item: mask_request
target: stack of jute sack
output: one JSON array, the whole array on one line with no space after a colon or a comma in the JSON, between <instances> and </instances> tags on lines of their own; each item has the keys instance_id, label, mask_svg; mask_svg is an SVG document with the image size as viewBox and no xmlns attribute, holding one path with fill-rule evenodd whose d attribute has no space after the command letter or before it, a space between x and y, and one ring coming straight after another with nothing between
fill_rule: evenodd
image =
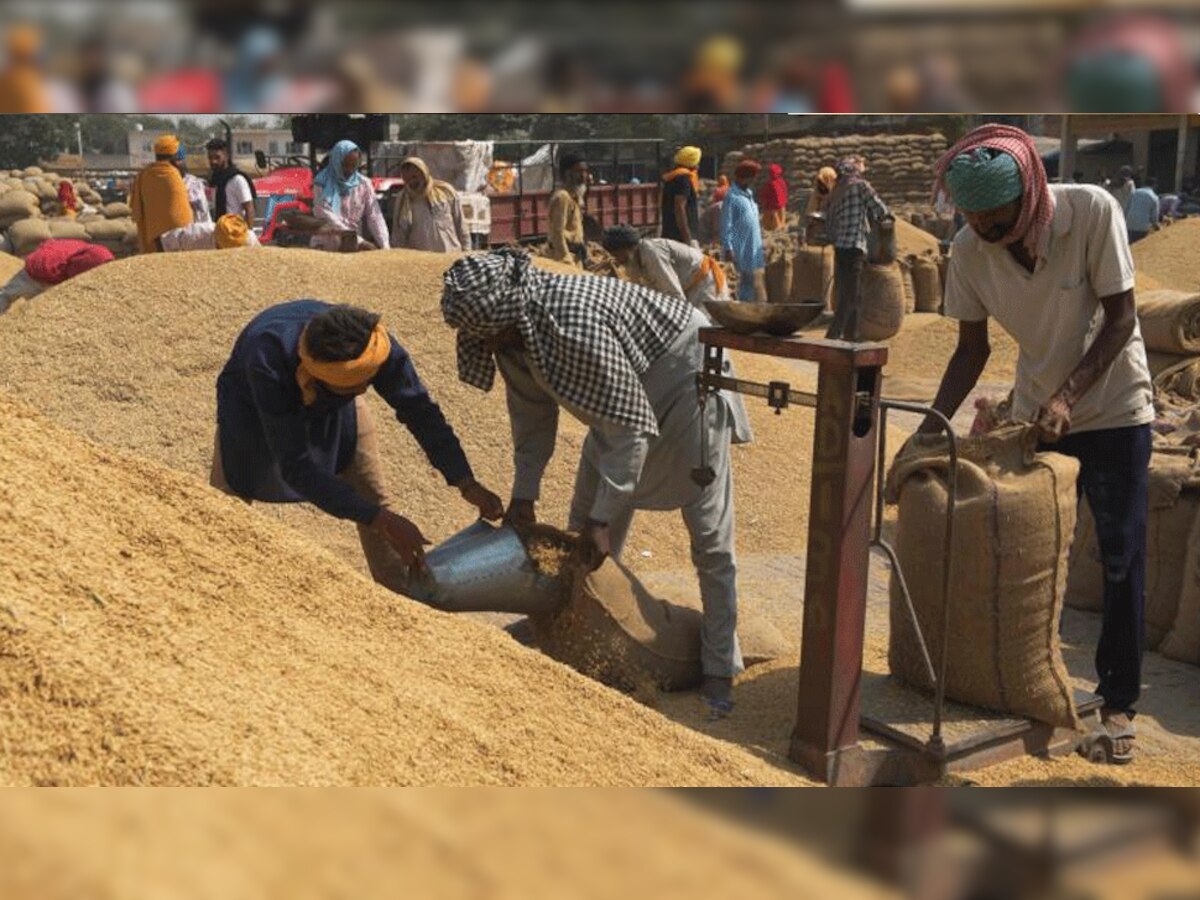
<instances>
[{"instance_id":1,"label":"stack of jute sack","mask_svg":"<svg viewBox=\"0 0 1200 900\"><path fill-rule=\"evenodd\" d=\"M1172 290L1138 291L1136 298L1139 321L1148 354L1156 391L1162 400L1175 406L1200 404L1200 293Z\"/></svg>"},{"instance_id":2,"label":"stack of jute sack","mask_svg":"<svg viewBox=\"0 0 1200 900\"><path fill-rule=\"evenodd\" d=\"M136 228L132 222L130 208L125 204L103 204L100 195L86 182L74 180L33 166L22 170L11 170L0 176L0 229L4 234L3 250L23 257L37 249L42 243L53 238L83 240L103 244L116 255L128 255L136 245ZM64 179L71 182L82 207L75 218L63 216L58 198L59 185Z\"/></svg>"},{"instance_id":3,"label":"stack of jute sack","mask_svg":"<svg viewBox=\"0 0 1200 900\"><path fill-rule=\"evenodd\" d=\"M764 166L774 162L782 166L789 186L789 210L802 211L811 192L813 179L821 167L834 165L839 158L860 155L866 162L866 177L893 211L905 218L918 211L922 221L912 223L928 230L927 221L940 222L930 203L933 164L948 147L947 139L940 134L910 135L858 135L780 139L749 145L726 154L721 170L731 178L734 168L744 159L754 159ZM944 232L950 227L937 225Z\"/></svg>"}]
</instances>

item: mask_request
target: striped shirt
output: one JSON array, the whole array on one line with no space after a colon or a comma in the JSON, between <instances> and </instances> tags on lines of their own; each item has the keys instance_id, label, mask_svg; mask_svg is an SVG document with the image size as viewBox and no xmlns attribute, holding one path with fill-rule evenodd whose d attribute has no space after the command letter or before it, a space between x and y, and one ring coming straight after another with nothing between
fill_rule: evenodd
<instances>
[{"instance_id":1,"label":"striped shirt","mask_svg":"<svg viewBox=\"0 0 1200 900\"><path fill-rule=\"evenodd\" d=\"M870 221L878 221L888 215L888 209L870 184L865 181L856 181L842 188L835 188L827 205L827 227L829 239L836 249L859 249L866 253Z\"/></svg>"}]
</instances>

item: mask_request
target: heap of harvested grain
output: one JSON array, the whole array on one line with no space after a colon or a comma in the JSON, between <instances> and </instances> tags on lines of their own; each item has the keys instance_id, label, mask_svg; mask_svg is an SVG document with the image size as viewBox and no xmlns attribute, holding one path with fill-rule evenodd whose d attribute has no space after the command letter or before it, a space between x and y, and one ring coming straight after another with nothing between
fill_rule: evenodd
<instances>
[{"instance_id":1,"label":"heap of harvested grain","mask_svg":"<svg viewBox=\"0 0 1200 900\"><path fill-rule=\"evenodd\" d=\"M5 283L15 275L24 269L24 261L17 257L4 252L0 252L0 284Z\"/></svg>"},{"instance_id":2,"label":"heap of harvested grain","mask_svg":"<svg viewBox=\"0 0 1200 900\"><path fill-rule=\"evenodd\" d=\"M671 724L635 704L520 646L495 629L440 614L377 587L314 545L188 476L96 446L48 422L28 407L0 394L0 538L7 550L0 560L0 575L6 586L0 610L0 691L4 713L0 784L446 784L795 784L798 779L739 750Z\"/></svg>"},{"instance_id":3,"label":"heap of harvested grain","mask_svg":"<svg viewBox=\"0 0 1200 900\"><path fill-rule=\"evenodd\" d=\"M1132 251L1137 269L1146 273L1166 288L1185 291L1200 291L1200 268L1196 263L1196 249L1200 242L1200 218L1188 218L1177 222L1150 235L1132 246Z\"/></svg>"},{"instance_id":4,"label":"heap of harvested grain","mask_svg":"<svg viewBox=\"0 0 1200 900\"><path fill-rule=\"evenodd\" d=\"M356 304L384 312L384 322L412 353L416 367L459 435L479 478L506 497L511 483L511 440L503 389L486 394L458 382L453 335L440 316L441 276L453 257L407 250L345 255L295 249L260 248L230 254L217 251L139 256L108 264L47 291L32 306L0 317L0 386L33 403L55 421L92 438L204 477L212 457L216 378L240 329L254 314L272 303L303 296ZM813 418L810 411L796 407L779 419L760 401L748 402L757 441L733 451L738 503L738 536L741 547L759 552L791 551L800 546L807 520ZM373 393L368 396L380 430L386 481L397 510L411 515L435 544L471 522L472 510L426 463L420 451ZM677 513L638 513L627 545L629 557L639 568L689 566L688 536ZM562 415L557 453L546 473L540 516L553 524L564 524L585 429L568 415ZM360 566L361 554L354 529L304 503L255 507L286 521ZM737 361L739 376L757 381L798 380L797 371L781 361L743 355Z\"/></svg>"},{"instance_id":5,"label":"heap of harvested grain","mask_svg":"<svg viewBox=\"0 0 1200 900\"><path fill-rule=\"evenodd\" d=\"M913 212L921 212L923 227L939 230L938 237L948 237L948 219L938 217L930 205L933 165L949 145L941 134L911 135L852 135L837 137L809 137L793 139L778 139L749 145L727 154L722 161L722 171L731 177L733 170L742 159L753 158L765 167L771 163L781 164L789 184L789 209L802 210L807 202L815 175L822 166L832 166L840 157L860 155L866 159L866 177L894 211L906 217ZM931 227L929 220L940 224Z\"/></svg>"}]
</instances>

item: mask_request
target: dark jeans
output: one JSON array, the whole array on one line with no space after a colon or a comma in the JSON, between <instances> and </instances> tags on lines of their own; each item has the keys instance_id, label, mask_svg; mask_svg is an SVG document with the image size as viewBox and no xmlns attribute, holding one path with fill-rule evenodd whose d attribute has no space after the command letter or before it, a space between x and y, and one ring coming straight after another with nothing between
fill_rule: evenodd
<instances>
[{"instance_id":1,"label":"dark jeans","mask_svg":"<svg viewBox=\"0 0 1200 900\"><path fill-rule=\"evenodd\" d=\"M1094 519L1104 570L1104 596L1102 628L1095 659L1099 684L1096 692L1103 697L1106 708L1131 712L1140 694L1140 686L1144 625L1148 499L1148 470L1152 443L1150 425L1070 434L1055 444L1040 447L1076 458L1080 463L1079 492L1086 496Z\"/></svg>"},{"instance_id":2,"label":"dark jeans","mask_svg":"<svg viewBox=\"0 0 1200 900\"><path fill-rule=\"evenodd\" d=\"M827 339L857 340L858 320L858 312L861 300L861 277L866 253L859 249L835 247L835 274L836 308L833 321L826 333Z\"/></svg>"}]
</instances>

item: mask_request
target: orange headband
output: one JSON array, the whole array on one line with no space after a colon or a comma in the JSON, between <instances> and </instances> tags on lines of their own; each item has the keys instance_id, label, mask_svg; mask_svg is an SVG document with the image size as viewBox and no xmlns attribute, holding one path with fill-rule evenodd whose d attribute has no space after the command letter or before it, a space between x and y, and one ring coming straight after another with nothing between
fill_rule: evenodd
<instances>
[{"instance_id":1,"label":"orange headband","mask_svg":"<svg viewBox=\"0 0 1200 900\"><path fill-rule=\"evenodd\" d=\"M317 399L316 380L333 387L344 389L356 387L370 381L390 356L391 344L387 331L380 322L374 329L363 353L357 359L333 362L315 360L308 352L306 341L306 331L301 336L299 344L300 365L297 370L296 378L302 392L304 405L312 405Z\"/></svg>"}]
</instances>

